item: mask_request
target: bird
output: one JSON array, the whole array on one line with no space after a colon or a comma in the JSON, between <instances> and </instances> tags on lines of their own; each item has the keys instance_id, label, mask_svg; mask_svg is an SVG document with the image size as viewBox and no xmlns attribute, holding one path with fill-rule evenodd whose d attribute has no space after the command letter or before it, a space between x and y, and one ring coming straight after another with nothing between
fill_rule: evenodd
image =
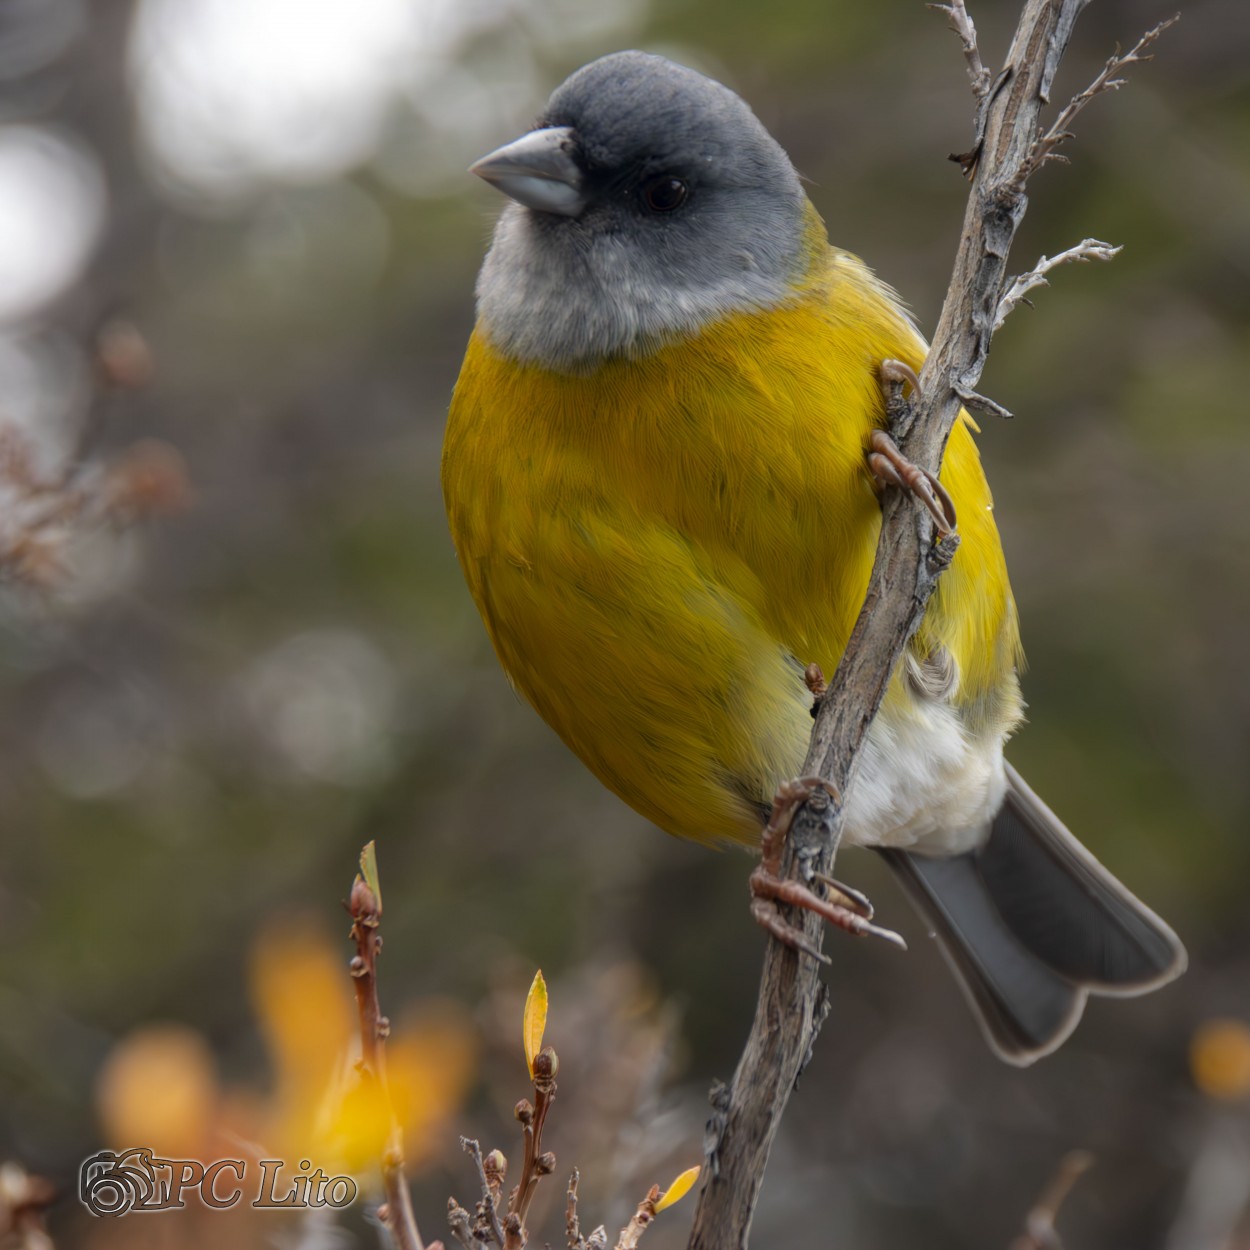
<instances>
[{"instance_id":1,"label":"bird","mask_svg":"<svg viewBox=\"0 0 1250 1250\"><path fill-rule=\"evenodd\" d=\"M700 73L653 54L625 50L585 64L555 89L532 130L479 160L470 170L507 197L476 283L476 319L450 405L440 472L450 533L467 584L508 680L607 788L664 831L709 844L757 843L779 788L801 768L812 729L812 672L834 673L864 599L881 529L881 493L907 469L888 441L881 372L886 361L909 375L921 369L928 346L894 291L857 258L833 246L790 158L736 92ZM1174 932L1097 861L1004 759L1004 744L1023 719L1019 622L970 415L960 413L926 505L958 523L961 541L890 683L846 797L844 844L881 853L942 949L994 1053L1021 1067L1056 1049L1075 1028L1089 994L1143 994L1182 973L1187 954ZM841 904L869 919L867 900L846 889Z\"/></svg>"}]
</instances>

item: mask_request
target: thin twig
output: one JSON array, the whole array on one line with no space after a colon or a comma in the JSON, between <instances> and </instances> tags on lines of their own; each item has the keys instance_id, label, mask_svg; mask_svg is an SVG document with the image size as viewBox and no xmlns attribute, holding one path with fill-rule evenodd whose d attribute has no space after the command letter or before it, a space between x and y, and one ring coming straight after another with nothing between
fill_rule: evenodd
<instances>
[{"instance_id":1,"label":"thin twig","mask_svg":"<svg viewBox=\"0 0 1250 1250\"><path fill-rule=\"evenodd\" d=\"M504 1234L498 1214L495 1197L495 1190L487 1174L479 1141L470 1138L460 1137L461 1148L472 1156L477 1171L482 1196L479 1206L479 1211L486 1228L496 1244L501 1247L505 1245Z\"/></svg>"},{"instance_id":2,"label":"thin twig","mask_svg":"<svg viewBox=\"0 0 1250 1250\"><path fill-rule=\"evenodd\" d=\"M975 25L965 6L964 0L951 0L951 3L931 3L926 7L947 14L948 24L961 40L968 69L968 74L974 97L979 101L988 93L992 77L991 73L983 64L980 56Z\"/></svg>"},{"instance_id":3,"label":"thin twig","mask_svg":"<svg viewBox=\"0 0 1250 1250\"><path fill-rule=\"evenodd\" d=\"M1085 1150L1076 1150L1068 1153L1061 1161L1055 1173L1026 1217L1024 1232L1011 1243L1010 1250L1063 1250L1055 1226L1055 1221L1062 1205L1079 1178L1093 1166L1094 1157Z\"/></svg>"},{"instance_id":4,"label":"thin twig","mask_svg":"<svg viewBox=\"0 0 1250 1250\"><path fill-rule=\"evenodd\" d=\"M1050 258L1043 255L1031 270L1014 278L999 302L993 328L996 333L1010 314L1021 302L1032 304L1025 298L1031 290L1049 285L1046 275L1062 264L1074 262L1109 261L1122 251L1122 247L1087 238L1076 245Z\"/></svg>"},{"instance_id":5,"label":"thin twig","mask_svg":"<svg viewBox=\"0 0 1250 1250\"><path fill-rule=\"evenodd\" d=\"M655 1218L656 1214L656 1204L661 1194L658 1186L653 1186L646 1197L640 1203L630 1221L621 1231L614 1250L637 1250L640 1239Z\"/></svg>"},{"instance_id":6,"label":"thin twig","mask_svg":"<svg viewBox=\"0 0 1250 1250\"><path fill-rule=\"evenodd\" d=\"M1021 178L1026 179L1044 163L1054 160L1066 160L1055 150L1067 139L1072 137L1070 127L1080 113L1099 95L1119 89L1127 80L1115 76L1132 65L1144 63L1153 59L1151 55L1144 55L1163 33L1181 19L1179 13L1160 23L1143 35L1129 52L1124 54L1117 52L1109 58L1103 68L1089 86L1072 98L1049 128L1035 139L1021 173Z\"/></svg>"},{"instance_id":7,"label":"thin twig","mask_svg":"<svg viewBox=\"0 0 1250 1250\"><path fill-rule=\"evenodd\" d=\"M557 1090L555 1079L559 1068L558 1058L553 1048L547 1045L534 1057L533 1072L535 1097L532 1106L526 1099L517 1105L516 1118L522 1123L524 1148L522 1170L518 1186L509 1205L509 1214L516 1214L523 1226L540 1179L553 1171L556 1163L555 1156L542 1150L542 1134L546 1119Z\"/></svg>"},{"instance_id":8,"label":"thin twig","mask_svg":"<svg viewBox=\"0 0 1250 1250\"><path fill-rule=\"evenodd\" d=\"M566 1214L566 1236L568 1250L585 1250L585 1241L581 1234L578 1210L578 1187L581 1173L575 1167L570 1174L567 1191Z\"/></svg>"},{"instance_id":9,"label":"thin twig","mask_svg":"<svg viewBox=\"0 0 1250 1250\"><path fill-rule=\"evenodd\" d=\"M404 1174L402 1130L395 1112L387 1077L385 1043L390 1031L390 1021L381 1013L378 995L376 965L381 942L378 932L381 916L381 904L374 890L358 875L351 891L349 910L353 922L350 935L357 949L350 965L358 1011L361 1041L361 1079L374 1081L389 1115L389 1127L381 1165L385 1202L379 1207L378 1217L391 1233L398 1250L426 1250L418 1231ZM428 1250L436 1250L442 1243L432 1243Z\"/></svg>"},{"instance_id":10,"label":"thin twig","mask_svg":"<svg viewBox=\"0 0 1250 1250\"><path fill-rule=\"evenodd\" d=\"M459 1205L453 1197L448 1199L448 1224L452 1235L458 1244L466 1250L480 1250L480 1245L472 1235L472 1222L469 1212Z\"/></svg>"},{"instance_id":11,"label":"thin twig","mask_svg":"<svg viewBox=\"0 0 1250 1250\"><path fill-rule=\"evenodd\" d=\"M903 403L898 386L886 410L890 428L904 455L923 470L938 471L947 439L963 404L975 396L1007 280L1006 257L1028 203L1024 192L1043 105L1084 0L1026 0L1004 69L984 99L984 126L971 165L972 183L952 279L913 404ZM955 547L956 535L938 540L930 513L891 490L886 496L875 564L857 623L820 708L803 772L831 783L831 793L819 787L794 816L782 865L783 877L811 880L830 871L844 821L844 804L868 730L898 662ZM732 1083L717 1105L706 1138L708 1165L689 1243L690 1250L744 1250L772 1141L794 1085L809 1056L827 1005L816 962L774 939L768 941L754 1022ZM822 921L807 911L789 917L814 947L822 943Z\"/></svg>"}]
</instances>

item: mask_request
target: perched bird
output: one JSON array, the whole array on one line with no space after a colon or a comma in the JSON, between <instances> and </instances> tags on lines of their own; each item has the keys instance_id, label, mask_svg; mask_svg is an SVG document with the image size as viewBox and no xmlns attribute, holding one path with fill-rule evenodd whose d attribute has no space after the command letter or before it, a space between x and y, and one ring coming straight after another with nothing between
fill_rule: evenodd
<instances>
[{"instance_id":1,"label":"perched bird","mask_svg":"<svg viewBox=\"0 0 1250 1250\"><path fill-rule=\"evenodd\" d=\"M459 561L503 667L518 690L607 787L667 832L703 841L756 841L778 785L801 769L812 725L808 664L833 674L863 601L880 530L879 490L866 457L886 417L878 371L888 359L918 371L927 347L893 293L856 258L833 247L788 158L737 94L696 72L652 55L624 51L583 66L554 92L533 131L481 159L472 170L509 197L477 284L478 316L452 402L441 466L446 507ZM1003 760L1003 744L1021 719L1017 617L970 420L964 413L951 434L940 478L957 510L961 540L869 734L847 803L845 843L881 850L944 948L991 1045L1005 1060L1022 1065L1056 1048L1077 1024L1087 993L1139 994L1180 974L1187 958L1174 933L1097 863Z\"/></svg>"}]
</instances>

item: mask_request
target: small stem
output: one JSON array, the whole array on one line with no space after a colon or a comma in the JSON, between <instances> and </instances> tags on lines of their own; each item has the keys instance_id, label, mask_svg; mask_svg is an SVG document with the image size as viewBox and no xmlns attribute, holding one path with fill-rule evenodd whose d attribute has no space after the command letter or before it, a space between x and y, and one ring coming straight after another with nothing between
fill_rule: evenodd
<instances>
[{"instance_id":1,"label":"small stem","mask_svg":"<svg viewBox=\"0 0 1250 1250\"><path fill-rule=\"evenodd\" d=\"M949 26L960 38L968 68L968 73L973 93L978 102L988 94L992 75L981 61L975 26L963 0L951 0L951 3L930 3L928 7L947 15Z\"/></svg>"},{"instance_id":2,"label":"small stem","mask_svg":"<svg viewBox=\"0 0 1250 1250\"><path fill-rule=\"evenodd\" d=\"M426 1250L418 1231L404 1174L402 1130L395 1112L386 1072L385 1041L390 1031L390 1021L381 1013L378 995L376 964L381 945L378 933L381 909L373 890L358 876L352 888L349 911L353 922L350 935L357 952L350 965L360 1025L362 1079L375 1081L388 1111L389 1127L381 1162L381 1168L385 1202L379 1209L378 1216L391 1233L398 1250Z\"/></svg>"},{"instance_id":3,"label":"small stem","mask_svg":"<svg viewBox=\"0 0 1250 1250\"><path fill-rule=\"evenodd\" d=\"M1043 255L1031 271L1016 277L1000 299L993 327L995 332L999 329L1013 310L1022 302L1028 302L1025 298L1030 291L1036 288L1049 285L1046 275L1064 263L1099 261L1110 261L1123 249L1088 237L1076 245L1050 258Z\"/></svg>"},{"instance_id":4,"label":"small stem","mask_svg":"<svg viewBox=\"0 0 1250 1250\"><path fill-rule=\"evenodd\" d=\"M460 1140L462 1149L471 1155L476 1168L482 1193L481 1210L492 1238L499 1247L505 1246L505 1234L498 1215L493 1188L487 1175L479 1141L462 1136Z\"/></svg>"},{"instance_id":5,"label":"small stem","mask_svg":"<svg viewBox=\"0 0 1250 1250\"><path fill-rule=\"evenodd\" d=\"M567 1192L566 1213L566 1234L568 1250L585 1250L585 1242L581 1235L578 1211L578 1188L580 1177L578 1169L574 1168L570 1175Z\"/></svg>"},{"instance_id":6,"label":"small stem","mask_svg":"<svg viewBox=\"0 0 1250 1250\"><path fill-rule=\"evenodd\" d=\"M654 1186L639 1205L629 1223L622 1229L614 1250L635 1250L643 1234L656 1217L656 1204L660 1197L658 1186Z\"/></svg>"},{"instance_id":7,"label":"small stem","mask_svg":"<svg viewBox=\"0 0 1250 1250\"><path fill-rule=\"evenodd\" d=\"M1093 1156L1085 1150L1074 1150L1066 1155L1034 1206L1025 1218L1025 1232L1012 1243L1011 1250L1061 1250L1055 1224L1060 1208L1081 1176L1093 1166Z\"/></svg>"},{"instance_id":8,"label":"small stem","mask_svg":"<svg viewBox=\"0 0 1250 1250\"><path fill-rule=\"evenodd\" d=\"M535 1097L531 1115L523 1123L524 1157L519 1182L509 1209L510 1213L518 1215L523 1224L527 1217L539 1180L551 1172L555 1157L543 1154L541 1137L546 1118L557 1090L555 1079L559 1067L558 1058L552 1047L546 1046L534 1058L534 1085Z\"/></svg>"}]
</instances>

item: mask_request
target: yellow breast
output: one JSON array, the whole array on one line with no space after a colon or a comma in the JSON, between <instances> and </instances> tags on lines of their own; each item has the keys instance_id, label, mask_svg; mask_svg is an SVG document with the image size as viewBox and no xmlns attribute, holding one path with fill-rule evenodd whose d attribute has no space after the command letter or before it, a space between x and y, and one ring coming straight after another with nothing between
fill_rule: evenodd
<instances>
[{"instance_id":1,"label":"yellow breast","mask_svg":"<svg viewBox=\"0 0 1250 1250\"><path fill-rule=\"evenodd\" d=\"M443 487L458 557L501 662L515 685L593 771L630 804L670 832L700 838L757 836L759 806L802 761L811 723L801 669L812 660L832 675L863 600L880 526L879 502L864 466L866 438L883 417L876 366L890 356L919 367L925 347L885 288L854 258L826 251L811 281L783 308L735 315L642 359L614 359L585 376L565 376L502 359L478 333L472 338L453 400L444 449ZM958 702L971 732L1001 733L1016 711L1012 672L1018 647L1014 613L988 491L968 424L960 422L952 435L941 475L958 508L962 543L914 645L922 655L943 645L959 666ZM906 715L906 695L893 690L894 715Z\"/></svg>"}]
</instances>

